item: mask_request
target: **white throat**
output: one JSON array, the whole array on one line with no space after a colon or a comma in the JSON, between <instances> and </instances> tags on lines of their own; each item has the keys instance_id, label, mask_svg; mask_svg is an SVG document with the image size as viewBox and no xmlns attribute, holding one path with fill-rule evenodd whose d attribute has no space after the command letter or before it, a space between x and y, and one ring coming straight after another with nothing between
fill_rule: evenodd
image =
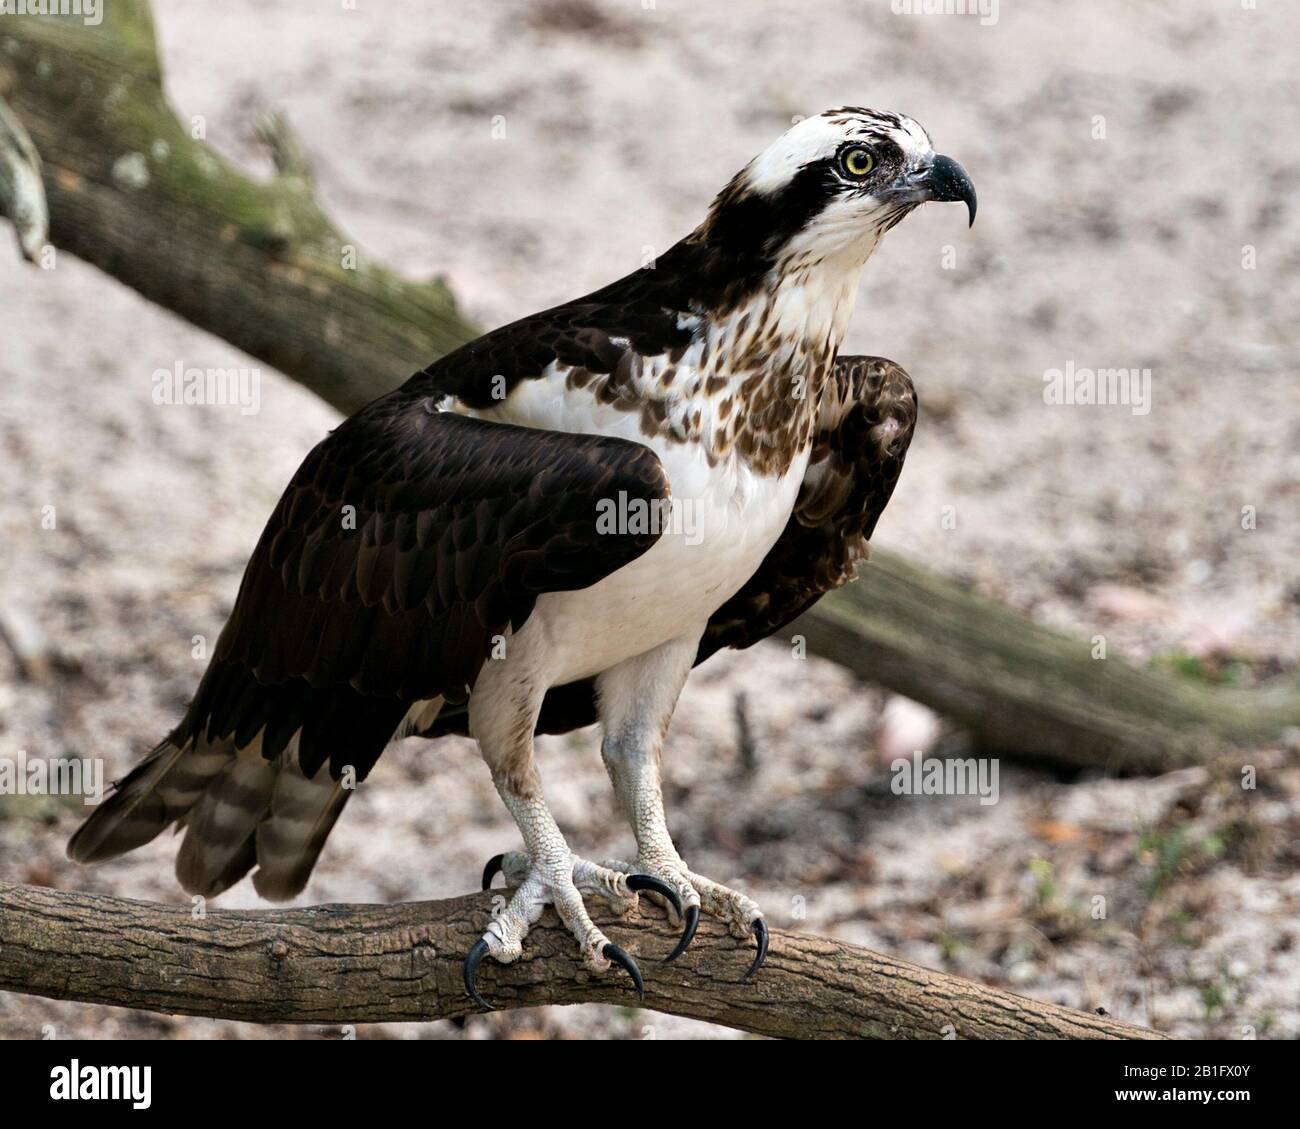
<instances>
[{"instance_id":1,"label":"white throat","mask_svg":"<svg viewBox=\"0 0 1300 1129\"><path fill-rule=\"evenodd\" d=\"M745 354L747 342L731 336L739 329L741 337L759 337L763 342L778 343L782 352L792 350L810 356L824 355L831 363L847 332L855 304L862 271L881 236L840 246L828 254L823 246L803 244L799 238L791 242L761 287L727 316L710 325L707 333ZM784 367L782 357L771 356L776 368Z\"/></svg>"}]
</instances>

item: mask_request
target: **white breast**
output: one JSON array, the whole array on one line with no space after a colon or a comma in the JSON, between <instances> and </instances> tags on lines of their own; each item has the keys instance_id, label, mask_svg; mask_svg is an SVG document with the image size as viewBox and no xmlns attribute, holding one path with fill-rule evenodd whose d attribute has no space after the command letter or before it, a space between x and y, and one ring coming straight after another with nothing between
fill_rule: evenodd
<instances>
[{"instance_id":1,"label":"white breast","mask_svg":"<svg viewBox=\"0 0 1300 1129\"><path fill-rule=\"evenodd\" d=\"M546 636L555 685L592 675L685 634L701 634L710 616L752 576L788 521L807 460L805 453L782 479L755 477L739 459L708 466L691 445L653 444L673 486L672 520L659 539L644 555L592 587L576 592L547 594L539 600L534 614Z\"/></svg>"}]
</instances>

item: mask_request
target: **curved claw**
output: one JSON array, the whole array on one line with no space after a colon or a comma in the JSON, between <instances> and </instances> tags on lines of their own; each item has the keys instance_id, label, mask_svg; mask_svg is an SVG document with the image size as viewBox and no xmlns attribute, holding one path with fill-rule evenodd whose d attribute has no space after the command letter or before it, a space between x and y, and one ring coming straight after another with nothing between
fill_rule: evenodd
<instances>
[{"instance_id":1,"label":"curved claw","mask_svg":"<svg viewBox=\"0 0 1300 1129\"><path fill-rule=\"evenodd\" d=\"M486 940L480 939L470 949L465 959L463 971L465 987L469 996L482 1008L489 1011L494 1009L482 996L476 988L476 977L478 968L484 956L488 954L489 948Z\"/></svg>"},{"instance_id":2,"label":"curved claw","mask_svg":"<svg viewBox=\"0 0 1300 1129\"><path fill-rule=\"evenodd\" d=\"M503 866L504 854L499 854L489 859L483 870L481 889L485 891L489 889L495 876L503 870Z\"/></svg>"},{"instance_id":3,"label":"curved claw","mask_svg":"<svg viewBox=\"0 0 1300 1129\"><path fill-rule=\"evenodd\" d=\"M626 883L629 890L636 891L647 890L660 895L671 903L679 917L683 914L683 907L680 897L677 892L664 881L654 876L643 874L627 875Z\"/></svg>"},{"instance_id":4,"label":"curved claw","mask_svg":"<svg viewBox=\"0 0 1300 1129\"><path fill-rule=\"evenodd\" d=\"M742 979L747 980L756 973L763 964L767 955L769 939L768 930L765 922L761 917L755 919L751 924L751 930L757 941L757 954L749 970Z\"/></svg>"},{"instance_id":5,"label":"curved claw","mask_svg":"<svg viewBox=\"0 0 1300 1129\"><path fill-rule=\"evenodd\" d=\"M690 906L685 912L685 927L682 936L673 952L665 959L665 963L669 963L675 960L687 949L694 937L700 918L700 910L698 906Z\"/></svg>"},{"instance_id":6,"label":"curved claw","mask_svg":"<svg viewBox=\"0 0 1300 1129\"><path fill-rule=\"evenodd\" d=\"M636 964L628 954L612 942L606 942L602 950L602 955L613 963L617 964L629 973L633 981L640 999L644 1000L644 988L641 974Z\"/></svg>"}]
</instances>

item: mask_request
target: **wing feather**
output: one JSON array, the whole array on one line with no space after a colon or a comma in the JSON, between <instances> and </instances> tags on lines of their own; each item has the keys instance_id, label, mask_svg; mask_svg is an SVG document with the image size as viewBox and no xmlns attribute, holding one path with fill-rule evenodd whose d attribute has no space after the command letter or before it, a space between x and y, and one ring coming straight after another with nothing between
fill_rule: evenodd
<instances>
[{"instance_id":1,"label":"wing feather","mask_svg":"<svg viewBox=\"0 0 1300 1129\"><path fill-rule=\"evenodd\" d=\"M434 410L428 399L397 392L344 423L308 456L283 495L248 565L233 613L216 646L213 663L173 740L183 745L194 732L215 740L245 737L254 723L273 721L268 746L280 750L295 730L307 725L299 749L306 772L322 757L313 740L338 741L318 724L323 711L335 715L353 708L379 727L346 760L364 777L410 702L441 697L463 701L489 651L493 637L525 623L539 594L589 586L646 551L656 535L597 533L597 500L624 492L650 501L666 497L667 483L655 453L641 444L607 437L564 434L497 424ZM323 696L337 699L324 711Z\"/></svg>"}]
</instances>

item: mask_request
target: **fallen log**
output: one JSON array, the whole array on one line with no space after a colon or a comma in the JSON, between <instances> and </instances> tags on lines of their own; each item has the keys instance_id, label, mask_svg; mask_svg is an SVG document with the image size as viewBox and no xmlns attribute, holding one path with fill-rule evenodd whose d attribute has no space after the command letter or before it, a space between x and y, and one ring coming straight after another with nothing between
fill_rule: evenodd
<instances>
[{"instance_id":1,"label":"fallen log","mask_svg":"<svg viewBox=\"0 0 1300 1129\"><path fill-rule=\"evenodd\" d=\"M873 545L871 559L853 583L827 597L784 631L787 637L803 636L807 651L832 660L864 679L923 703L966 729L980 753L1053 761L1115 773L1159 773L1207 761L1227 750L1273 743L1286 729L1300 725L1300 695L1289 685L1249 691L1219 688L1099 652L1094 642L1053 631L1004 606L969 593L954 583Z\"/></svg>"}]
</instances>

